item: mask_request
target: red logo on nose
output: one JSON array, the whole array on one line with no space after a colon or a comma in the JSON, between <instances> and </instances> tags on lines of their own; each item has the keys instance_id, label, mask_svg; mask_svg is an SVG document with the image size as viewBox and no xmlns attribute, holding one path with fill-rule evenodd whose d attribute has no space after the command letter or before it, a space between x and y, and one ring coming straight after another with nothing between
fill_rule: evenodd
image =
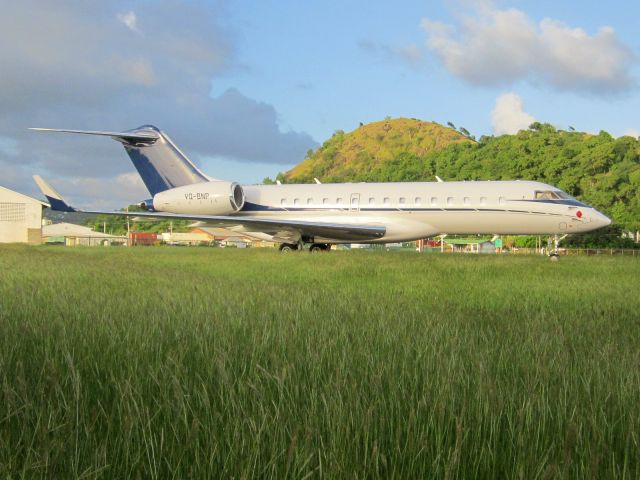
<instances>
[{"instance_id":1,"label":"red logo on nose","mask_svg":"<svg viewBox=\"0 0 640 480\"><path fill-rule=\"evenodd\" d=\"M576 215L578 218L582 218L583 215L581 211L579 209L576 213Z\"/></svg>"}]
</instances>

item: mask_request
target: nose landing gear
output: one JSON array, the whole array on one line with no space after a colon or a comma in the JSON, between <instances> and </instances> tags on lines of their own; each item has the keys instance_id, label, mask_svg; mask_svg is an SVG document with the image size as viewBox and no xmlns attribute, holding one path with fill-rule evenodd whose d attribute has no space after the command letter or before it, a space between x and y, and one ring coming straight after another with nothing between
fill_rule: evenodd
<instances>
[{"instance_id":1,"label":"nose landing gear","mask_svg":"<svg viewBox=\"0 0 640 480\"><path fill-rule=\"evenodd\" d=\"M557 233L554 236L554 249L548 253L549 256L551 261L558 261L559 253L559 244L563 239L567 237L567 233L561 237L559 237Z\"/></svg>"}]
</instances>

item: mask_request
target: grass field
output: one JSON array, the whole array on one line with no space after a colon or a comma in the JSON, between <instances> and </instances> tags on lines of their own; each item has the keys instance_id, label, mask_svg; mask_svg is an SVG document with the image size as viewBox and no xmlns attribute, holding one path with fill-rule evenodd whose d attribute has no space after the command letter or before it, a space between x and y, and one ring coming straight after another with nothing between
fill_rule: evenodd
<instances>
[{"instance_id":1,"label":"grass field","mask_svg":"<svg viewBox=\"0 0 640 480\"><path fill-rule=\"evenodd\" d=\"M280 255L276 251L191 248L59 248L0 247L0 477L167 478L640 478L640 258L563 258L556 264L542 257L421 255L416 253L342 252Z\"/></svg>"}]
</instances>

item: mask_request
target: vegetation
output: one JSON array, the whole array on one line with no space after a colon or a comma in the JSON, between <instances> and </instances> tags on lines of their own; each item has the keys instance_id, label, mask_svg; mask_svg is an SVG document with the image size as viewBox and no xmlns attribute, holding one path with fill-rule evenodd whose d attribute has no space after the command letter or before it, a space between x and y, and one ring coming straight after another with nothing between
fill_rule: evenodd
<instances>
[{"instance_id":1,"label":"vegetation","mask_svg":"<svg viewBox=\"0 0 640 480\"><path fill-rule=\"evenodd\" d=\"M325 182L366 181L433 181L435 174L446 180L488 180L527 179L538 180L555 185L609 215L626 231L640 231L640 140L630 137L614 138L606 132L594 135L581 132L557 130L552 125L535 123L527 130L517 134L494 137L483 136L477 143L454 130L437 124L404 119L398 119L367 125L347 134L336 134L286 175L286 181L294 183L311 182L314 176Z\"/></svg>"},{"instance_id":2,"label":"vegetation","mask_svg":"<svg viewBox=\"0 0 640 480\"><path fill-rule=\"evenodd\" d=\"M365 125L347 134L339 130L316 151L309 151L305 160L286 174L286 179L291 182L312 182L314 176L327 182L334 181L390 181L404 179L394 175L385 176L385 172L390 174L394 165L405 163L410 158L422 158L430 153L443 151L448 146L458 144L473 144L473 142L454 129L446 128L434 123L410 119L390 119ZM421 174L416 170L415 175Z\"/></svg>"},{"instance_id":3,"label":"vegetation","mask_svg":"<svg viewBox=\"0 0 640 480\"><path fill-rule=\"evenodd\" d=\"M152 232L159 233L171 231L176 232L189 232L189 226L194 222L187 220L166 220L148 219L140 217L129 217L129 229L133 232ZM104 231L107 233L115 235L127 235L127 217L116 215L96 215L88 217L85 221L85 225L90 227L95 231ZM144 210L136 205L131 205L127 208L129 212L141 212Z\"/></svg>"},{"instance_id":4,"label":"vegetation","mask_svg":"<svg viewBox=\"0 0 640 480\"><path fill-rule=\"evenodd\" d=\"M640 244L636 243L633 238L625 237L625 233L620 225L612 224L612 225L590 232L577 235L571 235L562 240L561 247L566 248L599 249L605 248L624 249L640 249ZM553 245L553 238L545 236L505 236L503 239L504 245L509 248L514 247L524 247L533 248L537 246L539 241L542 245L550 247Z\"/></svg>"},{"instance_id":5,"label":"vegetation","mask_svg":"<svg viewBox=\"0 0 640 480\"><path fill-rule=\"evenodd\" d=\"M556 263L534 256L446 256L409 253L335 252L325 255L292 254L285 257L272 250L76 248L0 246L0 476L71 478L588 478L638 478L640 474L639 286L640 260L633 258L570 258Z\"/></svg>"}]
</instances>

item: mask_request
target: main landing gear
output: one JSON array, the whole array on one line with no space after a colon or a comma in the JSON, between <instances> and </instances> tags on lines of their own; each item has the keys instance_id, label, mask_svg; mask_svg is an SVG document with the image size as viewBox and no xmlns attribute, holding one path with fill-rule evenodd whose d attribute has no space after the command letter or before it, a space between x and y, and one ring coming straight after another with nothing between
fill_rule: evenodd
<instances>
[{"instance_id":1,"label":"main landing gear","mask_svg":"<svg viewBox=\"0 0 640 480\"><path fill-rule=\"evenodd\" d=\"M279 248L280 252L284 253L288 253L293 252L298 250L298 245L296 244L292 244L282 243Z\"/></svg>"},{"instance_id":2,"label":"main landing gear","mask_svg":"<svg viewBox=\"0 0 640 480\"><path fill-rule=\"evenodd\" d=\"M288 253L296 251L299 251L303 249L303 244L294 244L282 243L279 248L280 252L284 253ZM309 253L319 253L325 251L330 251L330 245L326 244L313 243L309 248Z\"/></svg>"},{"instance_id":3,"label":"main landing gear","mask_svg":"<svg viewBox=\"0 0 640 480\"><path fill-rule=\"evenodd\" d=\"M312 244L309 249L310 253L319 253L325 251L329 251L330 249L330 245L326 244Z\"/></svg>"}]
</instances>

